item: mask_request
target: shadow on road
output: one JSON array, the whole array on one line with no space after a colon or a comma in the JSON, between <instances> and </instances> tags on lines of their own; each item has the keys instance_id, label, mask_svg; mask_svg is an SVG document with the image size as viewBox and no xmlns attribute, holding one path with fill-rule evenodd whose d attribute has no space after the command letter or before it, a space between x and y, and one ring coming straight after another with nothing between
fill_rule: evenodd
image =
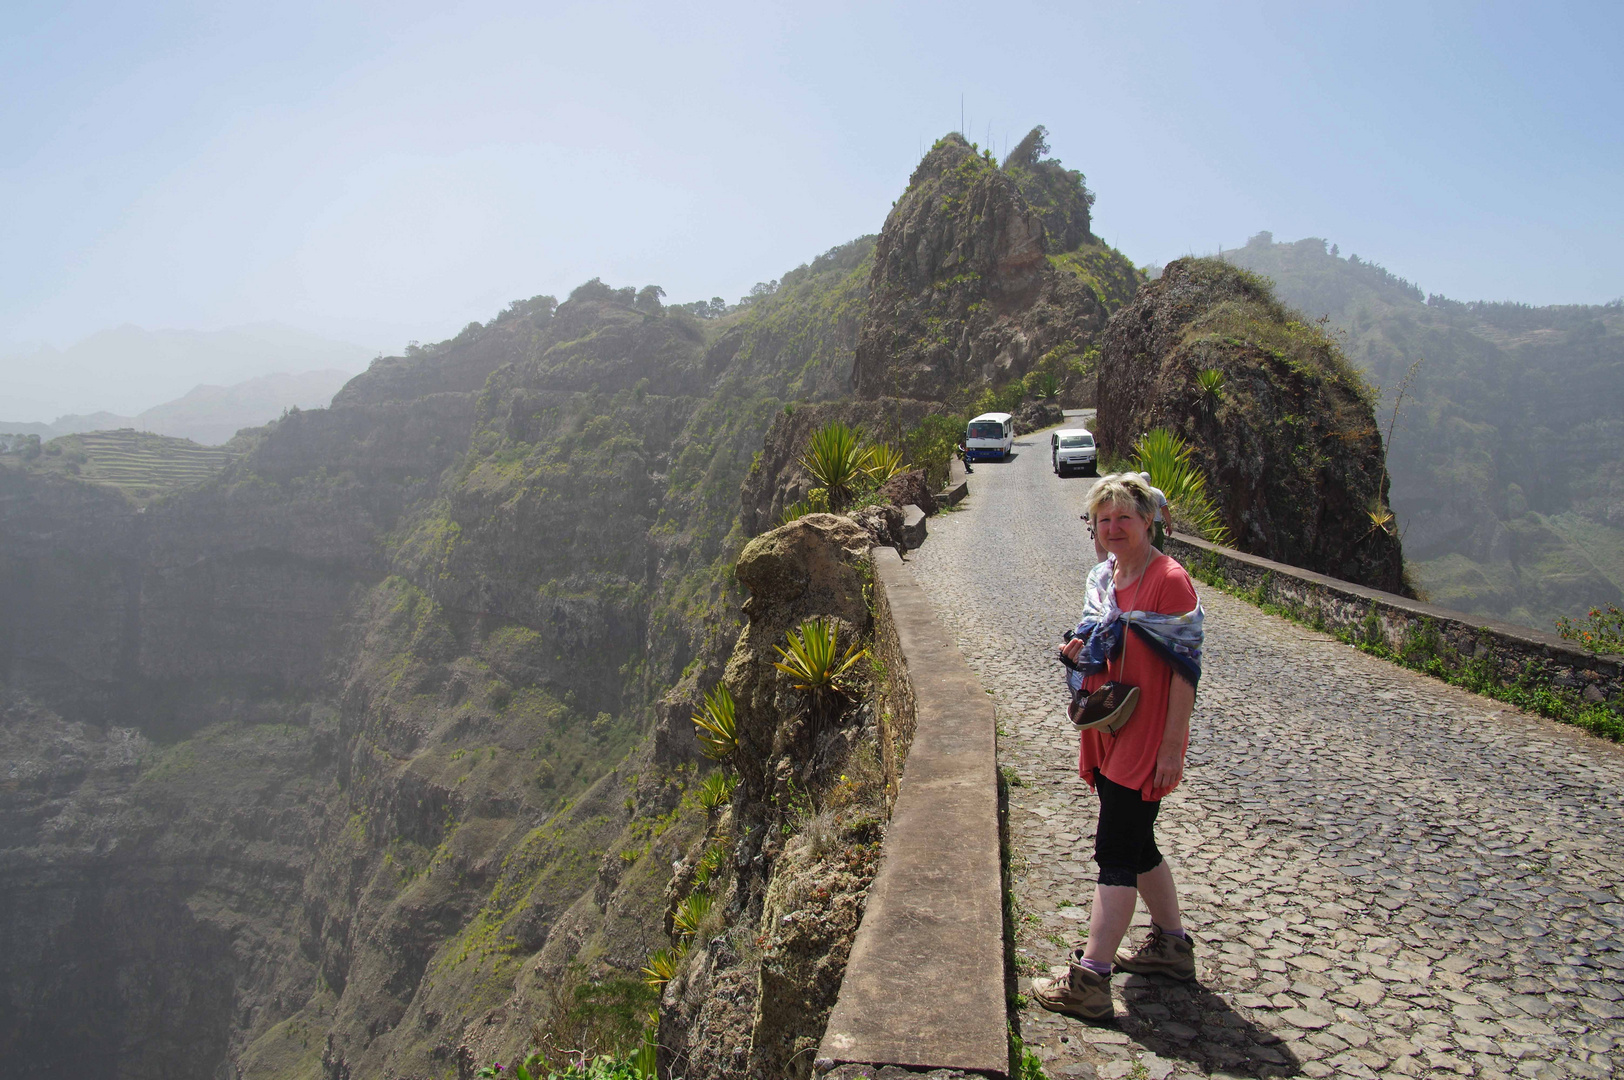
<instances>
[{"instance_id":1,"label":"shadow on road","mask_svg":"<svg viewBox=\"0 0 1624 1080\"><path fill-rule=\"evenodd\" d=\"M1230 1075L1258 1077L1298 1076L1301 1064L1277 1036L1255 1025L1218 995L1197 983L1184 984L1163 979L1129 976L1121 993L1128 1010L1127 1016L1119 1018L1119 1028L1136 1043L1166 1059L1188 1061L1202 1066L1204 1071L1220 1071Z\"/></svg>"}]
</instances>

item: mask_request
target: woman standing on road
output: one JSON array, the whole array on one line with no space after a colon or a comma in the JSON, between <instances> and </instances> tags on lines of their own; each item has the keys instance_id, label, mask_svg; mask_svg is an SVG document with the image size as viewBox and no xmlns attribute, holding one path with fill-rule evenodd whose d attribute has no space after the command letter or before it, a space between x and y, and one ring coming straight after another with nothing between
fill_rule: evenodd
<instances>
[{"instance_id":1,"label":"woman standing on road","mask_svg":"<svg viewBox=\"0 0 1624 1080\"><path fill-rule=\"evenodd\" d=\"M1088 495L1087 510L1097 541L1109 555L1089 575L1084 617L1062 652L1079 667L1082 690L1093 692L1112 682L1119 684L1102 719L1087 718L1081 734L1080 774L1094 789L1100 801L1094 854L1099 870L1086 946L1073 951L1063 974L1033 980L1033 995L1044 1008L1085 1019L1107 1019L1113 1012L1109 978L1114 968L1141 974L1164 974L1183 981L1195 978L1192 941L1182 926L1173 874L1155 845L1154 824L1161 800L1181 782L1200 664L1203 613L1189 577L1177 561L1157 551L1151 544L1151 521L1158 508L1148 485L1136 474L1124 473L1101 478ZM1115 953L1131 922L1137 898L1143 898L1153 921L1149 937L1132 957Z\"/></svg>"}]
</instances>

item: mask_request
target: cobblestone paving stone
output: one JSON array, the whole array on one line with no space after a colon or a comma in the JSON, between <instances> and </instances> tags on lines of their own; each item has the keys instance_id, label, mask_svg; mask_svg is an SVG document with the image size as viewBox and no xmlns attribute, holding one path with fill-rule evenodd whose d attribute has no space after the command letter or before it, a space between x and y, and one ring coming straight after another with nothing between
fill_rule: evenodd
<instances>
[{"instance_id":1,"label":"cobblestone paving stone","mask_svg":"<svg viewBox=\"0 0 1624 1080\"><path fill-rule=\"evenodd\" d=\"M1118 974L1116 1022L1090 1026L1023 1004L1017 1024L1051 1077L1342 1076L1624 1077L1624 749L1398 668L1198 584L1208 615L1208 643L1185 783L1164 804L1157 834L1175 869L1201 972L1195 985ZM1083 938L1096 869L1091 859L1095 801L1076 773L1076 736L1064 718L1060 668L1050 658L1077 614L1091 549L1078 517L1090 479L1057 479L1049 468L1046 432L1023 439L1009 462L977 464L963 509L933 518L926 546L909 556L913 572L995 700L1000 724L999 765L1013 778L1009 801L1020 992ZM1128 946L1148 922L1141 907Z\"/></svg>"}]
</instances>

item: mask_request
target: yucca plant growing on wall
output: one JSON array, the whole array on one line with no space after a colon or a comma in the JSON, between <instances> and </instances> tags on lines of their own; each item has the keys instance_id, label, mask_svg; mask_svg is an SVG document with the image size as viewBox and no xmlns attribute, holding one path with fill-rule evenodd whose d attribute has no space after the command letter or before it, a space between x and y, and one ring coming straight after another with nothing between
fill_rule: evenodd
<instances>
[{"instance_id":1,"label":"yucca plant growing on wall","mask_svg":"<svg viewBox=\"0 0 1624 1080\"><path fill-rule=\"evenodd\" d=\"M719 839L704 851L696 867L694 879L695 886L702 889L706 888L715 876L723 868L730 850L726 843Z\"/></svg>"},{"instance_id":2,"label":"yucca plant growing on wall","mask_svg":"<svg viewBox=\"0 0 1624 1080\"><path fill-rule=\"evenodd\" d=\"M833 421L813 433L800 463L819 483L826 492L830 510L839 513L851 502L857 485L865 477L866 453L862 445L862 432L839 421Z\"/></svg>"},{"instance_id":3,"label":"yucca plant growing on wall","mask_svg":"<svg viewBox=\"0 0 1624 1080\"><path fill-rule=\"evenodd\" d=\"M1149 472L1152 484L1163 492L1174 509L1204 540L1227 546L1232 540L1207 489L1206 477L1192 459L1193 450L1185 441L1167 428L1157 428L1142 436L1135 447L1135 471Z\"/></svg>"},{"instance_id":4,"label":"yucca plant growing on wall","mask_svg":"<svg viewBox=\"0 0 1624 1080\"><path fill-rule=\"evenodd\" d=\"M793 687L810 695L814 716L819 720L826 718L839 701L846 697L851 671L869 655L860 642L853 642L843 656L839 653L838 628L834 620L820 617L807 620L798 629L787 631L788 648L775 647L781 658L774 666L794 679Z\"/></svg>"},{"instance_id":5,"label":"yucca plant growing on wall","mask_svg":"<svg viewBox=\"0 0 1624 1080\"><path fill-rule=\"evenodd\" d=\"M725 760L731 757L738 747L734 699L725 684L719 682L706 696L702 710L693 714L692 721L696 729L696 737L704 754L715 760Z\"/></svg>"}]
</instances>

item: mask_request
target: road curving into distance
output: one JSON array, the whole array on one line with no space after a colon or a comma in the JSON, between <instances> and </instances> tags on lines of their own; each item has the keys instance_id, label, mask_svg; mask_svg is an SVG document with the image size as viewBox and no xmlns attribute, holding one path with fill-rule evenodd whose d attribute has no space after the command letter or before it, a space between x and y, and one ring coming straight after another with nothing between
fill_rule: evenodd
<instances>
[{"instance_id":1,"label":"road curving into distance","mask_svg":"<svg viewBox=\"0 0 1624 1080\"><path fill-rule=\"evenodd\" d=\"M1198 950L1199 981L1191 986L1118 975L1116 1024L1091 1027L1021 1002L1019 1026L1051 1077L1185 1077L1201 1075L1624 1077L1624 748L1390 665L1198 583L1207 615L1207 648L1185 784L1166 801L1158 823L1161 846L1173 862ZM1010 807L1020 990L1083 939L1095 872L1091 857L1095 803L1076 773L1076 736L1064 718L1061 667L1052 661L1061 631L1076 622L1093 549L1078 517L1091 478L1059 479L1050 471L1047 431L1021 437L1010 461L977 463L962 509L933 518L927 543L909 557L913 572L998 706L1001 766L1012 779ZM1146 918L1141 908L1128 945L1136 944Z\"/></svg>"}]
</instances>

